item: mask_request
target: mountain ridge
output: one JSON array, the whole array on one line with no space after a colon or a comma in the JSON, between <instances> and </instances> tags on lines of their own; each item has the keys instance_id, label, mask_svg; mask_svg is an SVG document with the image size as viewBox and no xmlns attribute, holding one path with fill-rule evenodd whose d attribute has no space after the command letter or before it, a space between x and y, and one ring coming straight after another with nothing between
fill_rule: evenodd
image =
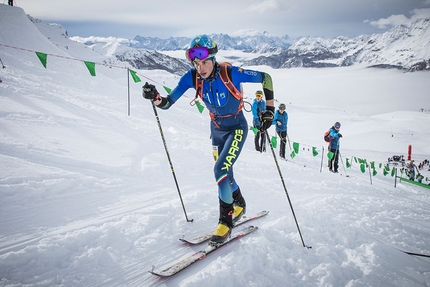
<instances>
[{"instance_id":1,"label":"mountain ridge","mask_svg":"<svg viewBox=\"0 0 430 287\"><path fill-rule=\"evenodd\" d=\"M335 67L350 66L356 64L366 64L370 67L387 68L394 68L409 71L430 70L430 49L426 49L430 44L430 19L423 18L404 24L396 26L386 32L369 36L363 35L353 38L342 36L328 39L320 37L304 37L296 39L291 39L286 35L282 37L272 36L268 33L249 33L243 36L236 35L232 36L225 34L209 34L215 42L216 41L220 50L238 50L248 53L255 53L256 57L242 64L250 66L266 65L277 68L312 67L316 68L325 67ZM122 45L139 50L170 51L185 50L192 38L184 37L171 37L164 39L153 37L143 37L138 35L133 40L123 41ZM91 41L78 37L73 38L88 45L98 45L105 40L96 37Z\"/></svg>"}]
</instances>

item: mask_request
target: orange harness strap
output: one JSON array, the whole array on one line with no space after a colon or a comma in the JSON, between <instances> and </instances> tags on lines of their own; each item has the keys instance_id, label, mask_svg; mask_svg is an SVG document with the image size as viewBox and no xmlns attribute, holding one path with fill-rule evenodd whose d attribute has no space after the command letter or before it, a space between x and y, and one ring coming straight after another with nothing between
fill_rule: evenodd
<instances>
[{"instance_id":1,"label":"orange harness strap","mask_svg":"<svg viewBox=\"0 0 430 287\"><path fill-rule=\"evenodd\" d=\"M218 117L223 117L236 116L242 109L244 105L243 96L241 92L237 89L231 81L228 75L228 72L227 67L232 65L231 64L227 62L223 62L219 64L221 69L220 70L220 75L221 79L226 87L229 91L236 99L240 101L239 108L238 106L238 111L233 115L234 114L224 116L220 116ZM196 93L202 100L203 81L199 77L197 72L196 74ZM211 120L213 121L215 125L219 128L218 124L214 121L214 119L215 115L211 112L209 112Z\"/></svg>"}]
</instances>

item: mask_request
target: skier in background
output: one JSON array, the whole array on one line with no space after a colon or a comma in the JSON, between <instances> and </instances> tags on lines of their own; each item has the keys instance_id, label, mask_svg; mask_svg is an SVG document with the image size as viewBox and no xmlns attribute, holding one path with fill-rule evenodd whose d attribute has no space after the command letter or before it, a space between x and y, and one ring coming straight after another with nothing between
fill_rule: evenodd
<instances>
[{"instance_id":1,"label":"skier in background","mask_svg":"<svg viewBox=\"0 0 430 287\"><path fill-rule=\"evenodd\" d=\"M273 123L276 127L276 131L278 135L280 138L280 147L279 154L282 159L285 159L285 153L287 137L287 135L288 113L284 110L286 109L286 105L282 103L281 103L278 108L278 109L275 114Z\"/></svg>"},{"instance_id":2,"label":"skier in background","mask_svg":"<svg viewBox=\"0 0 430 287\"><path fill-rule=\"evenodd\" d=\"M154 85L146 83L143 87L143 96L159 108L168 109L190 88L196 89L196 97L200 95L209 111L211 120L210 124L213 149L215 161L214 172L218 190L219 206L219 218L217 227L208 244L217 246L227 240L236 221L246 212L246 203L239 187L234 178L233 167L239 156L247 137L248 125L242 110L243 104L243 99L238 99L230 93L220 75L221 68L215 57L218 50L216 43L206 35L201 35L194 38L186 51L186 57L193 67L181 77L177 86L165 97L160 96ZM274 94L271 77L268 73L252 70L248 70L234 66L227 67L230 80L239 91L242 83L261 83L266 100L267 106L265 111L261 111L260 129L265 130L272 125L274 109ZM197 87L195 74L203 83Z\"/></svg>"},{"instance_id":3,"label":"skier in background","mask_svg":"<svg viewBox=\"0 0 430 287\"><path fill-rule=\"evenodd\" d=\"M410 180L414 181L415 179L415 171L416 169L418 173L418 170L412 159L406 166L407 174L409 178L409 180Z\"/></svg>"},{"instance_id":4,"label":"skier in background","mask_svg":"<svg viewBox=\"0 0 430 287\"><path fill-rule=\"evenodd\" d=\"M8 0L8 5L13 6L13 0Z\"/></svg>"},{"instance_id":5,"label":"skier in background","mask_svg":"<svg viewBox=\"0 0 430 287\"><path fill-rule=\"evenodd\" d=\"M255 94L255 98L252 105L253 124L254 128L255 128L259 129L255 136L254 140L255 146L255 150L261 152L265 151L265 141L265 131L262 132L260 129L261 124L260 121L261 113L265 111L266 109L266 103L263 99L263 91L259 90L257 90Z\"/></svg>"},{"instance_id":6,"label":"skier in background","mask_svg":"<svg viewBox=\"0 0 430 287\"><path fill-rule=\"evenodd\" d=\"M340 122L337 122L330 128L330 132L329 137L330 141L327 149L335 155L329 160L328 166L330 171L334 173L338 173L338 166L339 152L340 146L339 139L343 136L339 132L341 126Z\"/></svg>"}]
</instances>

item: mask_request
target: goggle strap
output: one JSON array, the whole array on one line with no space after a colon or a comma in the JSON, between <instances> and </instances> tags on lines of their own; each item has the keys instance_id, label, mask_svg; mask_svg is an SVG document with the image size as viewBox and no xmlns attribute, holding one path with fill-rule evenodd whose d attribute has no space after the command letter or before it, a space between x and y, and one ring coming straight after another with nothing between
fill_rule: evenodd
<instances>
[{"instance_id":1,"label":"goggle strap","mask_svg":"<svg viewBox=\"0 0 430 287\"><path fill-rule=\"evenodd\" d=\"M208 47L208 53L210 54L214 54L218 52L217 46L214 47L209 49Z\"/></svg>"}]
</instances>

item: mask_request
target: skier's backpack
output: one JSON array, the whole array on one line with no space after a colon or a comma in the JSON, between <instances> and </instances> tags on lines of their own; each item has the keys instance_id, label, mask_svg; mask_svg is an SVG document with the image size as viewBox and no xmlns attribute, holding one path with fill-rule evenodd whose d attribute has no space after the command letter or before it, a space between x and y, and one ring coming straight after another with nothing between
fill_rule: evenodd
<instances>
[{"instance_id":1,"label":"skier's backpack","mask_svg":"<svg viewBox=\"0 0 430 287\"><path fill-rule=\"evenodd\" d=\"M243 96L242 92L237 89L231 81L231 70L230 70L226 67L232 65L228 62L221 62L220 64L219 62L220 68L220 76L224 84L229 91L236 99L240 101L240 106L239 104L238 110L236 114L240 112L242 109L244 105ZM202 94L203 80L200 79L196 71L197 70L193 70L193 84L195 85L196 93L196 98L198 97L202 98ZM213 115L211 115L212 119Z\"/></svg>"},{"instance_id":2,"label":"skier's backpack","mask_svg":"<svg viewBox=\"0 0 430 287\"><path fill-rule=\"evenodd\" d=\"M329 137L330 133L330 129L324 133L324 139L326 142L330 142L331 141Z\"/></svg>"}]
</instances>

